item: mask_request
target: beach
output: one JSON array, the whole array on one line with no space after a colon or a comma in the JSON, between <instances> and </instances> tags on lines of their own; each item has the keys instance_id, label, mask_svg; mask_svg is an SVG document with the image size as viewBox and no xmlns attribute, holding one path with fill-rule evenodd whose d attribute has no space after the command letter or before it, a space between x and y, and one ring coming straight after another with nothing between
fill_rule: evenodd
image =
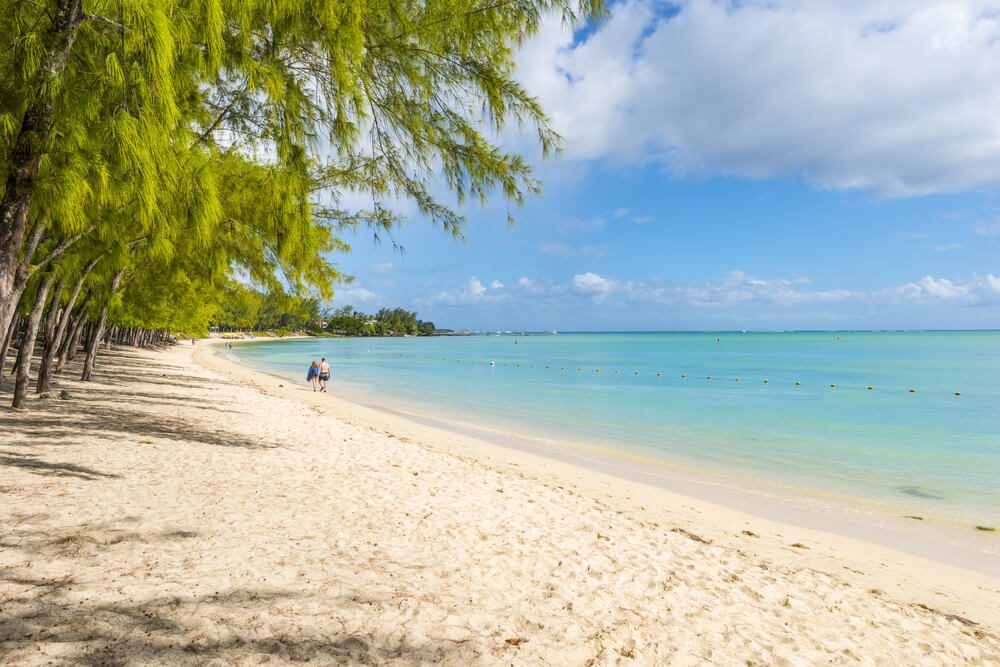
<instances>
[{"instance_id":1,"label":"beach","mask_svg":"<svg viewBox=\"0 0 1000 667\"><path fill-rule=\"evenodd\" d=\"M514 450L368 408L228 362L204 342L155 352L121 348L101 357L92 383L75 382L72 367L56 381L53 398L31 401L29 412L0 411L0 526L0 662L15 664L257 664L262 662L512 664L987 664L1000 662L1000 579L847 537L793 526L523 451Z\"/></svg>"}]
</instances>

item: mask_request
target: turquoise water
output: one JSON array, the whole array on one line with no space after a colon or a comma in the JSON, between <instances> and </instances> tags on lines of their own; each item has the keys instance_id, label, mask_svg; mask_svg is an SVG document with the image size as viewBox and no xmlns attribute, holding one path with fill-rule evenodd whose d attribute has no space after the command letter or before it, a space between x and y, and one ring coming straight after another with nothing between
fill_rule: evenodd
<instances>
[{"instance_id":1,"label":"turquoise water","mask_svg":"<svg viewBox=\"0 0 1000 667\"><path fill-rule=\"evenodd\" d=\"M326 356L334 366L333 392L362 402L556 442L598 447L701 474L830 496L873 501L900 513L996 527L1000 519L1000 332L814 333L621 333L413 338L322 339L239 345L233 352L241 362L303 382L309 362Z\"/></svg>"}]
</instances>

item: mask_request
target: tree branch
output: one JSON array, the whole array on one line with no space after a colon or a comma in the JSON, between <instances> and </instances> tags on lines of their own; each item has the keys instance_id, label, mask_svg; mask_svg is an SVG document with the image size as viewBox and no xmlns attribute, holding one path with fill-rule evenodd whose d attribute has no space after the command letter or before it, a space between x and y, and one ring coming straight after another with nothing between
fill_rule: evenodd
<instances>
[{"instance_id":1,"label":"tree branch","mask_svg":"<svg viewBox=\"0 0 1000 667\"><path fill-rule=\"evenodd\" d=\"M81 13L81 14L74 24L73 28L76 29L86 23L90 22L101 23L119 30L124 31L126 27L120 23L109 18L101 15Z\"/></svg>"},{"instance_id":2,"label":"tree branch","mask_svg":"<svg viewBox=\"0 0 1000 667\"><path fill-rule=\"evenodd\" d=\"M30 278L33 273L61 255L83 237L91 232L95 227L92 225L82 232L65 239L61 242L50 252L31 268L28 274Z\"/></svg>"}]
</instances>

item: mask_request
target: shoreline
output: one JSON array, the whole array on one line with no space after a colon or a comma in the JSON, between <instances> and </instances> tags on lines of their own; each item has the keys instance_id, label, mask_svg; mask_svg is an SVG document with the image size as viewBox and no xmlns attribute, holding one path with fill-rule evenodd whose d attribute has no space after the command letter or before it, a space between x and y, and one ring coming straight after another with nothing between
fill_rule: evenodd
<instances>
[{"instance_id":1,"label":"shoreline","mask_svg":"<svg viewBox=\"0 0 1000 667\"><path fill-rule=\"evenodd\" d=\"M90 383L74 380L77 361L56 381L54 399L31 398L28 411L0 410L0 526L0 662L15 664L246 664L302 662L368 664L755 664L990 664L1000 662L1000 580L823 532L792 527L692 498L382 414L222 360L204 344L153 351L121 347L103 354Z\"/></svg>"},{"instance_id":2,"label":"shoreline","mask_svg":"<svg viewBox=\"0 0 1000 667\"><path fill-rule=\"evenodd\" d=\"M673 492L684 498L720 506L798 529L822 526L820 531L880 546L898 552L1000 579L1000 543L993 533L977 533L966 523L937 519L914 521L880 500L796 487L721 470L709 470L565 439L558 442L524 433L496 429L437 415L418 414L419 406L395 407L373 402L369 395L363 400L344 397L334 383L329 397L371 412L367 418L377 425L384 415L392 425L381 430L407 433L413 430L428 429L467 439L463 449L472 450L485 442L502 450L520 452L606 476L625 484L638 484ZM292 376L251 367L241 362L221 357L224 351L216 349L214 356L224 363L249 372L287 381L294 386L306 387ZM274 339L267 341L244 341L248 343L281 341Z\"/></svg>"},{"instance_id":3,"label":"shoreline","mask_svg":"<svg viewBox=\"0 0 1000 667\"><path fill-rule=\"evenodd\" d=\"M950 596L965 600L969 614L973 608L978 621L1000 630L1000 576L947 563L872 541L808 526L815 513L803 515L801 523L789 522L787 513L778 518L760 514L759 510L768 503L759 503L746 510L650 484L646 481L583 466L579 462L562 460L413 421L410 416L356 403L335 395L312 393L303 382L279 388L274 380L295 381L224 358L214 343L195 351L193 362L265 392L320 410L345 423L504 472L567 488L612 506L616 512L637 515L646 520L678 524L682 530L699 536L714 544L724 544L736 548L747 548L746 530L754 534L752 546L756 553L782 561L790 551L811 568L844 576L854 584L876 590L900 591L913 604L927 604L917 599ZM879 538L878 528L872 528L871 538ZM791 544L808 545L807 549L790 548Z\"/></svg>"}]
</instances>

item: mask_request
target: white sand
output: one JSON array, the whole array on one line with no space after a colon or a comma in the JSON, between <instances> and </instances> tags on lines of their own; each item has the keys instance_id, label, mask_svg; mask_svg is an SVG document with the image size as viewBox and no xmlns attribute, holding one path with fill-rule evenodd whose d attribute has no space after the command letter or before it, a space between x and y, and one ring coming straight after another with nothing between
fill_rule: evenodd
<instances>
[{"instance_id":1,"label":"white sand","mask_svg":"<svg viewBox=\"0 0 1000 667\"><path fill-rule=\"evenodd\" d=\"M103 358L94 383L58 382L72 398L35 401L28 413L0 412L0 663L81 662L104 664L256 664L261 662L515 664L979 664L1000 663L1000 580L848 539L771 522L663 491L420 426L248 371L198 350L205 369L193 363L190 346L157 353L125 350Z\"/></svg>"}]
</instances>

